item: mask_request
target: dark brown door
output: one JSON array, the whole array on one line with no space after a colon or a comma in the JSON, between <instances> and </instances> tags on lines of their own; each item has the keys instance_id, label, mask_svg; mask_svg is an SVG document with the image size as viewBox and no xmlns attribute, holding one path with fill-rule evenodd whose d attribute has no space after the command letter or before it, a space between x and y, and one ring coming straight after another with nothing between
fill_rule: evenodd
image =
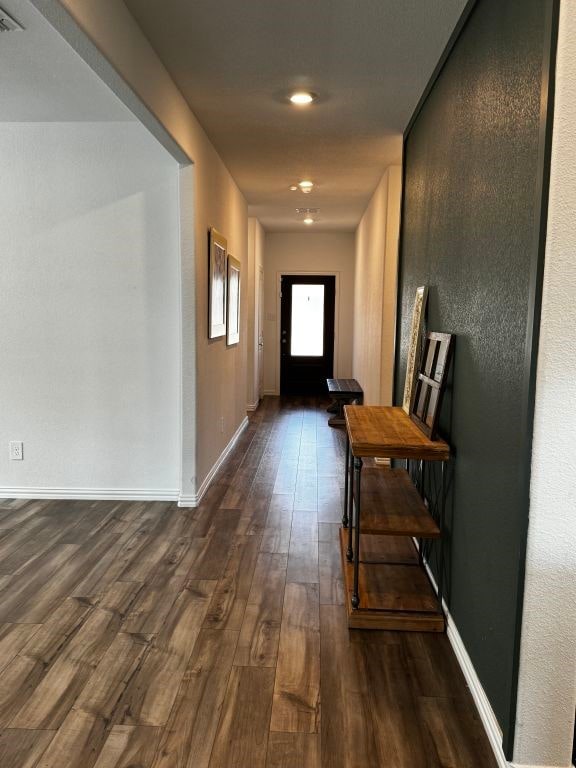
<instances>
[{"instance_id":1,"label":"dark brown door","mask_svg":"<svg viewBox=\"0 0 576 768\"><path fill-rule=\"evenodd\" d=\"M335 287L335 276L290 276L281 277L281 394L317 394L326 393L326 378L333 378L334 347Z\"/></svg>"}]
</instances>

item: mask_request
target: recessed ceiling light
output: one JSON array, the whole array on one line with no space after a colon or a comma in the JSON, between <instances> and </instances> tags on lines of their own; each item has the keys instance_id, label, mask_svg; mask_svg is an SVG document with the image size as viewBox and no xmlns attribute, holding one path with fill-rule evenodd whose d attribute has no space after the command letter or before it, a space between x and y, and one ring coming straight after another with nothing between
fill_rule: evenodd
<instances>
[{"instance_id":1,"label":"recessed ceiling light","mask_svg":"<svg viewBox=\"0 0 576 768\"><path fill-rule=\"evenodd\" d=\"M310 217L308 217L303 220L304 224L308 225L312 225L314 223L314 219Z\"/></svg>"},{"instance_id":2,"label":"recessed ceiling light","mask_svg":"<svg viewBox=\"0 0 576 768\"><path fill-rule=\"evenodd\" d=\"M302 192L306 194L311 192L314 185L313 181L308 180L304 180L299 182L298 186L299 186Z\"/></svg>"},{"instance_id":3,"label":"recessed ceiling light","mask_svg":"<svg viewBox=\"0 0 576 768\"><path fill-rule=\"evenodd\" d=\"M300 188L296 185L291 185L290 188L291 191L296 191Z\"/></svg>"},{"instance_id":4,"label":"recessed ceiling light","mask_svg":"<svg viewBox=\"0 0 576 768\"><path fill-rule=\"evenodd\" d=\"M300 106L306 106L310 104L314 101L315 95L310 92L303 91L299 91L293 93L289 98L290 102L295 105Z\"/></svg>"}]
</instances>

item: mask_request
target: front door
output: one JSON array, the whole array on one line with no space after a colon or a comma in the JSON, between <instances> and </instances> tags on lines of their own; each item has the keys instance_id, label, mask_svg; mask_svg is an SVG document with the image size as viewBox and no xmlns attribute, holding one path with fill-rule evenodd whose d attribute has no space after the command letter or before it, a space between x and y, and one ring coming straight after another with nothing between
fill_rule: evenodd
<instances>
[{"instance_id":1,"label":"front door","mask_svg":"<svg viewBox=\"0 0 576 768\"><path fill-rule=\"evenodd\" d=\"M281 367L281 394L326 394L326 378L333 378L334 346L335 293L335 276L284 275L281 279L281 338L280 343Z\"/></svg>"}]
</instances>

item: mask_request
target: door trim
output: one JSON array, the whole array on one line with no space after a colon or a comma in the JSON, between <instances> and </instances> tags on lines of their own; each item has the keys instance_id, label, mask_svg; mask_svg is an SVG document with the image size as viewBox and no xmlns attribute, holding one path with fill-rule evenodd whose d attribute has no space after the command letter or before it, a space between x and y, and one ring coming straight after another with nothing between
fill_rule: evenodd
<instances>
[{"instance_id":1,"label":"door trim","mask_svg":"<svg viewBox=\"0 0 576 768\"><path fill-rule=\"evenodd\" d=\"M310 276L335 277L335 306L334 329L334 377L338 379L340 372L339 366L340 364L339 346L340 334L340 271L312 270L284 270L276 270L276 279L275 283L276 291L276 330L274 343L275 345L275 370L274 395L280 395L280 371L281 357L280 353L281 345L281 301L280 297L282 276L301 276L306 277Z\"/></svg>"},{"instance_id":2,"label":"door trim","mask_svg":"<svg viewBox=\"0 0 576 768\"><path fill-rule=\"evenodd\" d=\"M258 404L263 397L264 393L265 361L265 346L262 347L262 354L260 354L260 343L264 344L265 324L266 326L265 306L266 288L264 266L260 264L257 271L256 300L256 316L257 332L256 337L257 347L256 351L257 361L256 369L257 373L257 379L255 389Z\"/></svg>"}]
</instances>

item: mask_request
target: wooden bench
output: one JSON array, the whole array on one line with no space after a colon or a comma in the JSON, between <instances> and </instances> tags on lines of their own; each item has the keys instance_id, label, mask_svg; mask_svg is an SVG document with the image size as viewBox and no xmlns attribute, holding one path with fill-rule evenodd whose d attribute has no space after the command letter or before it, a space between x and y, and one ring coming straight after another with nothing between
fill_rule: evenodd
<instances>
[{"instance_id":1,"label":"wooden bench","mask_svg":"<svg viewBox=\"0 0 576 768\"><path fill-rule=\"evenodd\" d=\"M363 390L355 379L327 379L328 392L335 402L337 407L337 412L333 417L329 419L328 424L334 427L346 425L343 409L345 405L355 404L359 405L363 405Z\"/></svg>"}]
</instances>

